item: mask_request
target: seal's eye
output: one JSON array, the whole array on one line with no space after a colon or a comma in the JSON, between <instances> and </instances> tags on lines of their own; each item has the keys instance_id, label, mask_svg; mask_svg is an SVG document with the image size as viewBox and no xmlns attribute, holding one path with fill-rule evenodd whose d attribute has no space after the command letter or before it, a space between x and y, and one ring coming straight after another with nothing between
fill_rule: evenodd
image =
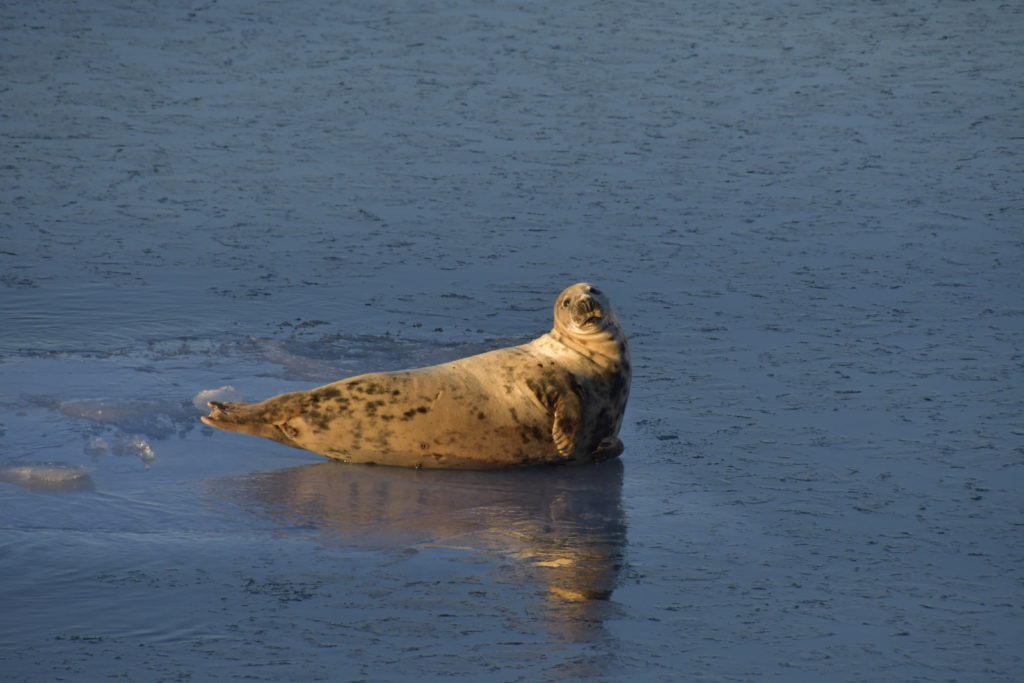
<instances>
[{"instance_id":1,"label":"seal's eye","mask_svg":"<svg viewBox=\"0 0 1024 683\"><path fill-rule=\"evenodd\" d=\"M569 308L570 304L571 303L569 298L567 296L562 302L562 307L565 308Z\"/></svg>"},{"instance_id":2,"label":"seal's eye","mask_svg":"<svg viewBox=\"0 0 1024 683\"><path fill-rule=\"evenodd\" d=\"M600 295L603 293L598 289L592 286L588 288L588 293L591 294L596 295Z\"/></svg>"}]
</instances>

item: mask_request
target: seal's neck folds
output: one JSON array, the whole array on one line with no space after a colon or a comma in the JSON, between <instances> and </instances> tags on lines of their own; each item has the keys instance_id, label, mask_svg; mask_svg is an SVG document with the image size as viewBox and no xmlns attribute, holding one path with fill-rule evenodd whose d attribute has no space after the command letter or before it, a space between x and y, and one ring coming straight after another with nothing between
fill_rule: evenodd
<instances>
[{"instance_id":1,"label":"seal's neck folds","mask_svg":"<svg viewBox=\"0 0 1024 683\"><path fill-rule=\"evenodd\" d=\"M607 330L584 336L578 336L563 333L554 328L549 334L552 339L576 351L597 364L617 371L624 359L628 358L628 347L623 336L613 334Z\"/></svg>"}]
</instances>

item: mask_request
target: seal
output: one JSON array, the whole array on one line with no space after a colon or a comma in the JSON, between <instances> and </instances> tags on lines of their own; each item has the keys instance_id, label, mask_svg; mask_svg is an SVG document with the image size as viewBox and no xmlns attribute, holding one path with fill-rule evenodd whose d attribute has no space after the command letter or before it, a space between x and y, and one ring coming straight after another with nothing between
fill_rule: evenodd
<instances>
[{"instance_id":1,"label":"seal","mask_svg":"<svg viewBox=\"0 0 1024 683\"><path fill-rule=\"evenodd\" d=\"M210 413L202 422L220 429L263 437L346 462L425 468L482 469L601 461L619 456L624 448L618 437L632 377L627 339L605 293L585 282L565 288L554 305L554 329L527 344L504 348L429 367L356 376L307 391L282 394L256 404L209 401Z\"/></svg>"}]
</instances>

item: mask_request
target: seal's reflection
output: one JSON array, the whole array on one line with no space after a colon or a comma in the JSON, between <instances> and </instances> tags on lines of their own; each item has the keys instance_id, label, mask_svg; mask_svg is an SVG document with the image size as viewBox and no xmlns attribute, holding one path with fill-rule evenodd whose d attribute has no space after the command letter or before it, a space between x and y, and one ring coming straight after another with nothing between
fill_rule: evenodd
<instances>
[{"instance_id":1,"label":"seal's reflection","mask_svg":"<svg viewBox=\"0 0 1024 683\"><path fill-rule=\"evenodd\" d=\"M386 549L400 547L441 545L501 554L516 581L535 584L543 593L551 627L567 640L590 639L601 626L618 575L627 531L621 504L623 466L617 459L592 466L485 472L406 469L352 465L329 462L212 481L209 490L219 498L231 500L284 526L313 526L324 535L323 542Z\"/></svg>"}]
</instances>

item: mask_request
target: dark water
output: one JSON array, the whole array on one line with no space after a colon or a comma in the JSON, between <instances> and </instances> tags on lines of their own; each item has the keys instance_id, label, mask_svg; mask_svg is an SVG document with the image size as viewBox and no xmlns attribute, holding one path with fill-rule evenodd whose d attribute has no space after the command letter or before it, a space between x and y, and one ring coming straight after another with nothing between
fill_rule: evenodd
<instances>
[{"instance_id":1,"label":"dark water","mask_svg":"<svg viewBox=\"0 0 1024 683\"><path fill-rule=\"evenodd\" d=\"M118 5L41 2L0 7L0 678L11 680L185 679L366 680L455 677L476 680L1016 680L1021 664L1024 449L1024 185L1020 172L1024 13L1012 3L479 3L334 3L327 2ZM629 332L636 371L619 461L595 468L496 473L426 472L340 466L304 452L201 427L194 398L226 384L250 400L363 372L431 364L530 339L550 328L553 299L564 286L584 279L607 290Z\"/></svg>"}]
</instances>

